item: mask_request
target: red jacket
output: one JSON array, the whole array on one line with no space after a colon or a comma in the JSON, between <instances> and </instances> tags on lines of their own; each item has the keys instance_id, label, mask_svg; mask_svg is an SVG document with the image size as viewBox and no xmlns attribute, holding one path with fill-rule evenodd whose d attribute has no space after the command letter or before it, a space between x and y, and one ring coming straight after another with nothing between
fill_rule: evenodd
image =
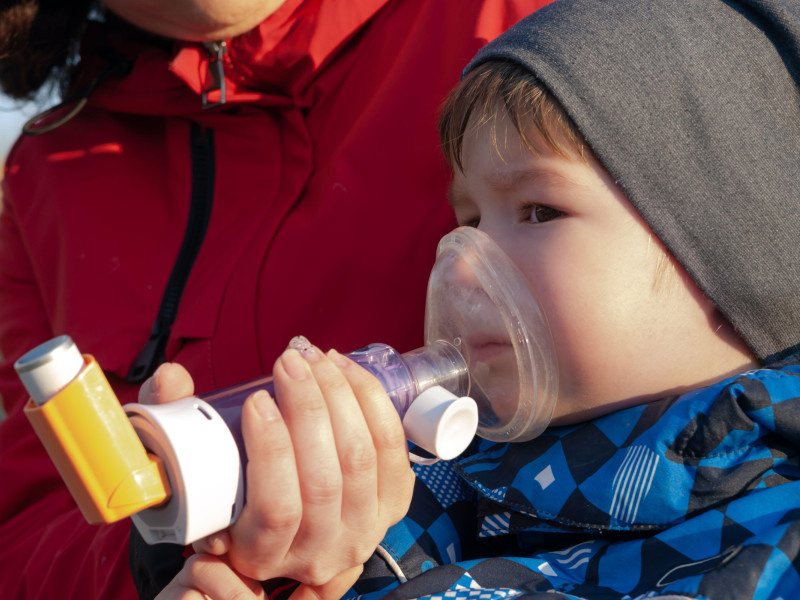
<instances>
[{"instance_id":1,"label":"red jacket","mask_svg":"<svg viewBox=\"0 0 800 600\"><path fill-rule=\"evenodd\" d=\"M21 411L26 398L11 365L22 353L54 335L69 333L82 351L95 355L124 401L134 400L138 386L123 382L165 306L178 307L172 325L165 328L165 359L182 363L192 372L199 393L265 373L293 335L303 334L321 347L348 351L379 340L405 351L421 345L426 282L437 240L454 225L445 194L449 174L439 152L435 121L440 103L478 47L542 4L542 0L290 0L256 29L230 41L222 62L226 81L226 104L204 111L200 94L209 84L209 54L201 44L178 44L171 52L116 42L117 50L135 61L130 75L100 85L78 116L48 134L22 138L10 153L5 170L0 237L0 391L8 416L0 428L0 598L135 598L127 561L128 521L102 527L86 524ZM170 279L179 281L177 297L161 302ZM194 243L184 242L192 208ZM98 36L89 45L102 49L108 40ZM172 273L177 260L186 273Z\"/></svg>"}]
</instances>

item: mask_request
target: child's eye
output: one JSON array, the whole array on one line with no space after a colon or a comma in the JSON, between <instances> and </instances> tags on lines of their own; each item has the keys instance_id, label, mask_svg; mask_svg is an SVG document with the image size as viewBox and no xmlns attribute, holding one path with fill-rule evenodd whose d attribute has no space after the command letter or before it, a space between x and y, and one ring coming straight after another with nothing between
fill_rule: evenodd
<instances>
[{"instance_id":1,"label":"child's eye","mask_svg":"<svg viewBox=\"0 0 800 600\"><path fill-rule=\"evenodd\" d=\"M556 219L566 214L557 209L543 205L535 205L531 204L523 207L523 211L524 219L533 223L542 223Z\"/></svg>"}]
</instances>

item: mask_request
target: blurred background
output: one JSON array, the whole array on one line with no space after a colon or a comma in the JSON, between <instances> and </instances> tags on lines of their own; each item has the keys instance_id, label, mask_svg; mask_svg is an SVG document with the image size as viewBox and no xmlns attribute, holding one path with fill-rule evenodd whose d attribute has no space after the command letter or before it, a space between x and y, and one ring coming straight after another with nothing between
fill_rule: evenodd
<instances>
[{"instance_id":1,"label":"blurred background","mask_svg":"<svg viewBox=\"0 0 800 600\"><path fill-rule=\"evenodd\" d=\"M18 136L24 123L30 118L42 110L42 103L24 103L8 98L0 93L0 162L5 163L5 159L10 148Z\"/></svg>"},{"instance_id":2,"label":"blurred background","mask_svg":"<svg viewBox=\"0 0 800 600\"><path fill-rule=\"evenodd\" d=\"M5 164L6 157L11 147L18 136L24 123L31 117L42 110L42 103L23 103L13 100L0 94L0 164ZM2 400L0 397L0 421L6 416L2 404ZM1 208L2 197L0 194L0 206ZM2 177L2 171L0 171L0 177Z\"/></svg>"}]
</instances>

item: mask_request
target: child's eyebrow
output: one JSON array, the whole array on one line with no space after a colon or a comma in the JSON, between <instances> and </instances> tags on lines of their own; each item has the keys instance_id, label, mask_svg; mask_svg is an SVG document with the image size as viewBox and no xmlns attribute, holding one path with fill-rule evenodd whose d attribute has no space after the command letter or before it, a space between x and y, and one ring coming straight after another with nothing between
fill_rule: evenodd
<instances>
[{"instance_id":1,"label":"child's eyebrow","mask_svg":"<svg viewBox=\"0 0 800 600\"><path fill-rule=\"evenodd\" d=\"M564 174L555 168L541 165L512 169L486 176L485 180L490 188L497 192L509 192L523 185L545 185L552 187L586 188L586 186ZM465 201L465 194L456 181L450 181L446 194L450 208L455 209Z\"/></svg>"},{"instance_id":2,"label":"child's eyebrow","mask_svg":"<svg viewBox=\"0 0 800 600\"><path fill-rule=\"evenodd\" d=\"M529 166L527 167L500 172L495 173L487 176L486 181L489 186L495 190L500 192L512 190L524 184L535 184L553 186L568 186L575 187L579 184L556 169L545 166Z\"/></svg>"}]
</instances>

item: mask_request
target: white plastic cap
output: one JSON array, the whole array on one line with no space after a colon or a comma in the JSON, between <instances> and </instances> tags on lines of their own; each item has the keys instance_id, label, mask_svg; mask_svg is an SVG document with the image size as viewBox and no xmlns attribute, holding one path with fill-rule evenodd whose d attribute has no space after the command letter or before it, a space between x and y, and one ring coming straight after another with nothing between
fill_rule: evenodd
<instances>
[{"instance_id":1,"label":"white plastic cap","mask_svg":"<svg viewBox=\"0 0 800 600\"><path fill-rule=\"evenodd\" d=\"M40 406L54 396L73 380L85 366L85 361L72 339L66 335L62 335L45 342L31 350L16 361L14 365L16 371L23 384L34 403Z\"/></svg>"},{"instance_id":2,"label":"white plastic cap","mask_svg":"<svg viewBox=\"0 0 800 600\"><path fill-rule=\"evenodd\" d=\"M458 397L441 386L433 386L422 392L411 404L403 419L403 425L407 438L416 445L444 460L454 459L465 450L475 436L478 425L478 411L476 402L468 397Z\"/></svg>"},{"instance_id":3,"label":"white plastic cap","mask_svg":"<svg viewBox=\"0 0 800 600\"><path fill-rule=\"evenodd\" d=\"M144 510L132 516L132 520L147 543L172 543L187 545L227 527L237 519L244 503L244 476L237 444L230 430L218 412L209 404L195 397L188 398L161 405L144 405L133 403L123 406L133 426L146 448L157 455L164 461L172 490L171 498L164 504Z\"/></svg>"}]
</instances>

